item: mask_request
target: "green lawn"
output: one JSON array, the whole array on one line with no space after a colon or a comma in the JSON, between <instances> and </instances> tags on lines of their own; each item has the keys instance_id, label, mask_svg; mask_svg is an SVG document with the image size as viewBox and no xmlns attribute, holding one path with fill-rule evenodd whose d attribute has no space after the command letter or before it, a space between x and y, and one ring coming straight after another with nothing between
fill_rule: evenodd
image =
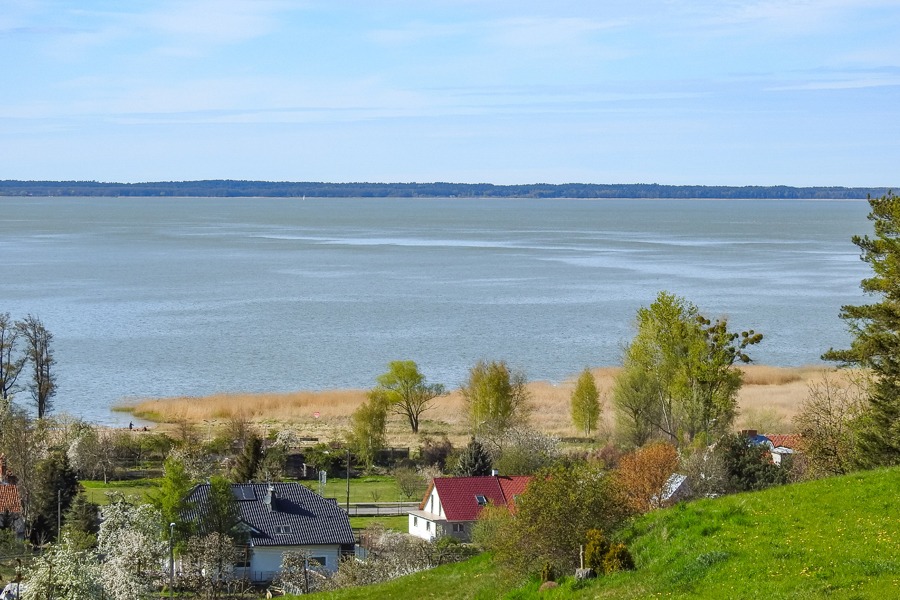
<instances>
[{"instance_id":1,"label":"green lawn","mask_svg":"<svg viewBox=\"0 0 900 600\"><path fill-rule=\"evenodd\" d=\"M81 484L85 489L88 500L97 504L104 505L109 503L108 493L121 494L128 499L146 500L147 494L155 492L161 482L160 478L139 479L116 481L110 481L106 484L101 480L80 480Z\"/></svg>"},{"instance_id":2,"label":"green lawn","mask_svg":"<svg viewBox=\"0 0 900 600\"><path fill-rule=\"evenodd\" d=\"M407 501L408 499L402 496L393 477L373 475L350 479L350 503L390 502ZM336 498L341 505L345 504L347 491L347 480L337 477L330 477L326 483L322 496ZM318 494L319 489L318 482L314 480L305 480L301 482ZM411 499L417 501L421 500L421 496L417 495Z\"/></svg>"},{"instance_id":3,"label":"green lawn","mask_svg":"<svg viewBox=\"0 0 900 600\"><path fill-rule=\"evenodd\" d=\"M353 517L350 517L350 524L353 529L364 529L374 523L379 523L385 528L406 533L408 530L408 515L400 515L398 516Z\"/></svg>"},{"instance_id":4,"label":"green lawn","mask_svg":"<svg viewBox=\"0 0 900 600\"><path fill-rule=\"evenodd\" d=\"M563 580L559 589L538 594L536 581L516 589L499 574L486 554L461 563L401 578L384 584L317 596L337 600L395 598L501 598L514 599L587 598L633 599L656 598L696 599L713 598L746 599L900 599L900 467L774 488L770 490L684 504L641 517L618 536L629 544L638 567L636 571L612 575L587 583Z\"/></svg>"}]
</instances>

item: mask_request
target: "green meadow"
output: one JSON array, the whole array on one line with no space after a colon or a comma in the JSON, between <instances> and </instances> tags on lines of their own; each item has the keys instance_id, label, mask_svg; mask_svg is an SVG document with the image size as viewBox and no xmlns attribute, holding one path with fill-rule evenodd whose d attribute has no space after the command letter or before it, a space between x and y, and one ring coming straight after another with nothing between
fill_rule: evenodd
<instances>
[{"instance_id":1,"label":"green meadow","mask_svg":"<svg viewBox=\"0 0 900 600\"><path fill-rule=\"evenodd\" d=\"M517 582L506 579L485 554L465 562L411 575L388 583L316 596L336 600L392 598L505 598L509 599L548 598L593 598L638 599L648 598L811 599L900 599L900 468L890 468L773 488L763 491L686 503L640 517L617 535L631 547L638 569L586 582L563 578L558 589L538 593L539 581Z\"/></svg>"}]
</instances>

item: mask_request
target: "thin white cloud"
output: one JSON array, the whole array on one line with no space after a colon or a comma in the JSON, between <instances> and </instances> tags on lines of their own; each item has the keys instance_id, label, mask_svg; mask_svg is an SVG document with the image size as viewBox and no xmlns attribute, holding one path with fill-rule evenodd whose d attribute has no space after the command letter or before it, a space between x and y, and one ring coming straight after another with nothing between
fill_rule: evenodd
<instances>
[{"instance_id":1,"label":"thin white cloud","mask_svg":"<svg viewBox=\"0 0 900 600\"><path fill-rule=\"evenodd\" d=\"M519 17L495 22L491 32L494 40L498 44L520 48L529 48L568 45L582 42L599 32L623 27L628 23L624 20L613 20L607 21L581 17Z\"/></svg>"}]
</instances>

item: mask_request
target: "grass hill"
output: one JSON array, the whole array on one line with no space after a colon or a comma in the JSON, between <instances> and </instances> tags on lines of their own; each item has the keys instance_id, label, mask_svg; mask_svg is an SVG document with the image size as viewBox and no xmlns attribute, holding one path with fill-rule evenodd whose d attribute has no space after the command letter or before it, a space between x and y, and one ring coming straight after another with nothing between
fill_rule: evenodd
<instances>
[{"instance_id":1,"label":"grass hill","mask_svg":"<svg viewBox=\"0 0 900 600\"><path fill-rule=\"evenodd\" d=\"M391 598L623 598L674 598L785 599L822 598L859 599L900 598L900 467L866 472L686 504L649 514L635 521L621 536L632 550L639 569L586 583L565 580L558 589L538 594L538 583L533 581L517 589L498 572L484 555L466 562L419 573L380 585L315 596L337 600Z\"/></svg>"}]
</instances>

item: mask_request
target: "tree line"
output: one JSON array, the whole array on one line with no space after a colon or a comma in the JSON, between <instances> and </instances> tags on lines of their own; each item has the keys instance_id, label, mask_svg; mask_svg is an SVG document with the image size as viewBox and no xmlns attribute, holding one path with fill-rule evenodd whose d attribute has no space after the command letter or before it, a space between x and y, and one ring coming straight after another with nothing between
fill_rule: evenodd
<instances>
[{"instance_id":1,"label":"tree line","mask_svg":"<svg viewBox=\"0 0 900 600\"><path fill-rule=\"evenodd\" d=\"M470 184L442 182L417 183L321 182L284 182L229 180L213 180L166 182L124 183L88 181L30 181L2 180L0 184L0 196L61 196L208 197L396 197L401 198L434 197L485 198L609 198L632 199L642 198L765 199L861 199L886 193L888 188L761 186L725 186L634 184L593 184L589 183L496 185L487 183Z\"/></svg>"}]
</instances>

